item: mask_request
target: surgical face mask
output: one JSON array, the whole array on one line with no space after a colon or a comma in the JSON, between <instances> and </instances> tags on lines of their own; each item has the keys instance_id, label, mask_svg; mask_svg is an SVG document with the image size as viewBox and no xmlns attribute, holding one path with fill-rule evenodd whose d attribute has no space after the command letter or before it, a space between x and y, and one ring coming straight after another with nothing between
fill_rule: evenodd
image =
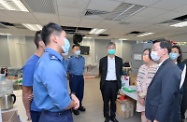
<instances>
[{"instance_id":1,"label":"surgical face mask","mask_svg":"<svg viewBox=\"0 0 187 122\"><path fill-rule=\"evenodd\" d=\"M172 53L172 51L169 55L170 59L172 60L176 60L178 58L178 54L176 53Z\"/></svg>"},{"instance_id":2,"label":"surgical face mask","mask_svg":"<svg viewBox=\"0 0 187 122\"><path fill-rule=\"evenodd\" d=\"M74 53L77 55L80 55L80 50L78 50Z\"/></svg>"},{"instance_id":3,"label":"surgical face mask","mask_svg":"<svg viewBox=\"0 0 187 122\"><path fill-rule=\"evenodd\" d=\"M157 55L159 54L155 51L151 51L151 57L153 61L158 62L160 58L161 57Z\"/></svg>"},{"instance_id":4,"label":"surgical face mask","mask_svg":"<svg viewBox=\"0 0 187 122\"><path fill-rule=\"evenodd\" d=\"M108 54L110 55L114 55L116 51L115 49L108 49Z\"/></svg>"},{"instance_id":5,"label":"surgical face mask","mask_svg":"<svg viewBox=\"0 0 187 122\"><path fill-rule=\"evenodd\" d=\"M70 44L67 38L64 38L64 46L63 44L62 48L64 52L64 53L68 53L70 46Z\"/></svg>"}]
</instances>

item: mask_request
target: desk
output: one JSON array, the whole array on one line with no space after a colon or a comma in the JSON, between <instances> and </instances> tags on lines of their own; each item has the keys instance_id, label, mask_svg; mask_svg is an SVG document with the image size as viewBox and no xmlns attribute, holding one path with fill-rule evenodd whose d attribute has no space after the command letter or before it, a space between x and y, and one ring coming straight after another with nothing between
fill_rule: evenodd
<instances>
[{"instance_id":1,"label":"desk","mask_svg":"<svg viewBox=\"0 0 187 122\"><path fill-rule=\"evenodd\" d=\"M128 92L122 89L121 88L121 93L124 94L137 101L138 97L138 95L136 91L134 92Z\"/></svg>"}]
</instances>

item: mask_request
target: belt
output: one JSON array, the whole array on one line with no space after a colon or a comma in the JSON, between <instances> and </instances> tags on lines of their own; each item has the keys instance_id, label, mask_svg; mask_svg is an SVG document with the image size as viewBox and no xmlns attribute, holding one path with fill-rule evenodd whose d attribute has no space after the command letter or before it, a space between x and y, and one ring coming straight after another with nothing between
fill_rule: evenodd
<instances>
[{"instance_id":1,"label":"belt","mask_svg":"<svg viewBox=\"0 0 187 122\"><path fill-rule=\"evenodd\" d=\"M117 82L117 80L106 80L106 82Z\"/></svg>"},{"instance_id":2,"label":"belt","mask_svg":"<svg viewBox=\"0 0 187 122\"><path fill-rule=\"evenodd\" d=\"M71 112L71 110L68 110L56 112L51 112L47 110L43 110L43 113L48 115L55 116L62 116L68 113L69 112Z\"/></svg>"},{"instance_id":3,"label":"belt","mask_svg":"<svg viewBox=\"0 0 187 122\"><path fill-rule=\"evenodd\" d=\"M70 74L70 76L81 77L84 75L76 75Z\"/></svg>"}]
</instances>

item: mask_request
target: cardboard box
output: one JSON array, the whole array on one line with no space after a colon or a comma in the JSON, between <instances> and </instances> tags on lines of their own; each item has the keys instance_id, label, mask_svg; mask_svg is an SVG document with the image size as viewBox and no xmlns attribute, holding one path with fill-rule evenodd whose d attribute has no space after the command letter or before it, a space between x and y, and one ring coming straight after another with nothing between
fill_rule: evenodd
<instances>
[{"instance_id":1,"label":"cardboard box","mask_svg":"<svg viewBox=\"0 0 187 122\"><path fill-rule=\"evenodd\" d=\"M17 110L12 110L14 111L4 112L2 114L2 122L19 122L18 119L18 117Z\"/></svg>"},{"instance_id":2,"label":"cardboard box","mask_svg":"<svg viewBox=\"0 0 187 122\"><path fill-rule=\"evenodd\" d=\"M129 78L130 76L130 85L136 85L137 83L136 84L137 75L134 74L130 74Z\"/></svg>"},{"instance_id":3,"label":"cardboard box","mask_svg":"<svg viewBox=\"0 0 187 122\"><path fill-rule=\"evenodd\" d=\"M128 99L121 101L118 99L117 98L116 107L117 108L116 112L118 115L125 119L128 118L132 117L134 114L134 104L132 100Z\"/></svg>"}]
</instances>

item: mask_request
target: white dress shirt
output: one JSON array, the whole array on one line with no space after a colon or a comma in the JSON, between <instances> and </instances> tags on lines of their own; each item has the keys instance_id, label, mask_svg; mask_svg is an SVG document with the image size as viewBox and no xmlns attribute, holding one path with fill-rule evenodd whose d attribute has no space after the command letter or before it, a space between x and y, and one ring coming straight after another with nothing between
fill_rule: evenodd
<instances>
[{"instance_id":1,"label":"white dress shirt","mask_svg":"<svg viewBox=\"0 0 187 122\"><path fill-rule=\"evenodd\" d=\"M117 80L116 75L116 70L115 61L115 57L111 58L108 56L108 60L107 73L106 80Z\"/></svg>"},{"instance_id":2,"label":"white dress shirt","mask_svg":"<svg viewBox=\"0 0 187 122\"><path fill-rule=\"evenodd\" d=\"M186 73L186 65L184 63L184 68L181 74L181 75L180 88L181 88L184 82ZM177 65L177 61L175 64Z\"/></svg>"}]
</instances>

